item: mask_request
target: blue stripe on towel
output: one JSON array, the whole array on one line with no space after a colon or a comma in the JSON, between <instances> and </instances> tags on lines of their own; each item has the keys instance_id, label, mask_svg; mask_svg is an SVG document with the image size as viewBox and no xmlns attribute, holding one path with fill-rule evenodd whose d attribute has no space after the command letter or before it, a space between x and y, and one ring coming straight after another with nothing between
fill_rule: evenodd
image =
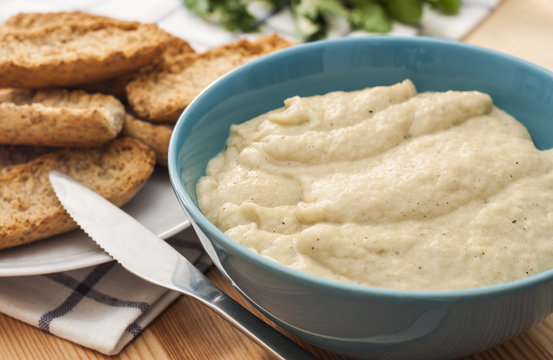
<instances>
[{"instance_id":1,"label":"blue stripe on towel","mask_svg":"<svg viewBox=\"0 0 553 360\"><path fill-rule=\"evenodd\" d=\"M72 310L82 299L85 296L90 292L92 288L115 264L115 262L107 262L109 263L102 264L93 269L89 275L80 283L75 287L73 289L72 293L57 307L41 316L38 322L38 327L45 332L49 333L50 324L53 320L66 314Z\"/></svg>"},{"instance_id":2,"label":"blue stripe on towel","mask_svg":"<svg viewBox=\"0 0 553 360\"><path fill-rule=\"evenodd\" d=\"M112 296L104 293L92 288L88 292L85 296L97 302L114 307L123 307L134 308L139 309L142 313L148 310L150 305L146 302L134 301L122 300ZM80 283L79 281L70 276L65 273L56 273L52 274L44 275L51 280L55 281L67 287L72 289L76 289Z\"/></svg>"}]
</instances>

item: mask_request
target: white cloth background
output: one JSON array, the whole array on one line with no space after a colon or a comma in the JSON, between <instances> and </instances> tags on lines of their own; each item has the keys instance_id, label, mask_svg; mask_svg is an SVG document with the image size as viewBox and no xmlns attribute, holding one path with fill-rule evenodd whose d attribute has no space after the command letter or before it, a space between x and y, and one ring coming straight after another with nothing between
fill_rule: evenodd
<instances>
[{"instance_id":1,"label":"white cloth background","mask_svg":"<svg viewBox=\"0 0 553 360\"><path fill-rule=\"evenodd\" d=\"M106 354L117 354L173 301L180 295L145 282L127 272L115 262L62 273L34 276L0 278L0 311L45 331ZM214 24L209 24L196 17L184 7L180 0L0 0L0 22L19 12L73 11L78 10L129 20L154 22L167 31L187 40L198 52L233 41L241 35L230 33ZM459 15L454 17L445 16L426 9L421 25L417 27L395 24L391 35L430 36L458 40L464 36L496 7L500 0L464 0L463 7ZM192 230L188 229L171 239L171 243L203 271L210 264ZM295 29L290 13L286 10L275 14L265 13L261 7L258 14L264 20L261 32L268 33L276 32L285 37L293 40ZM328 37L358 36L367 34L352 31L344 24L337 24L330 33Z\"/></svg>"}]
</instances>

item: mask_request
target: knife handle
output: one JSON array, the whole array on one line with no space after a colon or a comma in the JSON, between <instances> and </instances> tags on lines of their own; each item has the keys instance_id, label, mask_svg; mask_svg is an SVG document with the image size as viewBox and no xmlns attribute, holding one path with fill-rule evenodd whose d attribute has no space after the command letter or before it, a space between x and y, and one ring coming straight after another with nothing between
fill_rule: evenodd
<instances>
[{"instance_id":1,"label":"knife handle","mask_svg":"<svg viewBox=\"0 0 553 360\"><path fill-rule=\"evenodd\" d=\"M267 350L277 359L281 359L285 360L292 359L317 359L313 355L279 332L271 326L254 315L216 287L217 292L214 298L210 301L206 302L210 307L214 311L237 328L254 340L260 345Z\"/></svg>"},{"instance_id":2,"label":"knife handle","mask_svg":"<svg viewBox=\"0 0 553 360\"><path fill-rule=\"evenodd\" d=\"M157 282L157 284L180 292L195 298L203 303L272 354L276 359L287 360L302 360L317 359L313 355L243 307L227 295L212 282L199 270L177 251L171 248L175 253L177 264L172 270L171 281Z\"/></svg>"}]
</instances>

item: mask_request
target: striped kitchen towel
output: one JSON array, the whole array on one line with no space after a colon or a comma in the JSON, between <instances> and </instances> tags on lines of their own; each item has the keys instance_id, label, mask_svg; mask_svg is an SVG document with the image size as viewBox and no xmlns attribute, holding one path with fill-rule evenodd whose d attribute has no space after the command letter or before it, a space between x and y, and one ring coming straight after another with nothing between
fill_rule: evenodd
<instances>
[{"instance_id":1,"label":"striped kitchen towel","mask_svg":"<svg viewBox=\"0 0 553 360\"><path fill-rule=\"evenodd\" d=\"M0 277L0 311L12 317L39 328L44 331L108 355L117 354L153 320L177 298L180 294L146 282L131 274L115 262L111 261L97 266L67 272L23 277ZM203 271L211 265L191 227L169 239L170 244L189 259L198 268Z\"/></svg>"}]
</instances>

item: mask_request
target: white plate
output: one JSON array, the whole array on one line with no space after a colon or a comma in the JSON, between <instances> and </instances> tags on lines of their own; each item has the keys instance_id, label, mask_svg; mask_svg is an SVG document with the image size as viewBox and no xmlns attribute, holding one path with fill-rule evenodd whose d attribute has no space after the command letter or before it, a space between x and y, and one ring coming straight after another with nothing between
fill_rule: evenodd
<instances>
[{"instance_id":1,"label":"white plate","mask_svg":"<svg viewBox=\"0 0 553 360\"><path fill-rule=\"evenodd\" d=\"M71 232L12 249L0 251L0 276L22 276L43 274L71 270L91 266L110 261L111 259L102 249L83 232L79 229ZM160 237L165 239L181 231L190 225L172 189L166 168L158 167L146 184L132 200L122 208Z\"/></svg>"}]
</instances>

